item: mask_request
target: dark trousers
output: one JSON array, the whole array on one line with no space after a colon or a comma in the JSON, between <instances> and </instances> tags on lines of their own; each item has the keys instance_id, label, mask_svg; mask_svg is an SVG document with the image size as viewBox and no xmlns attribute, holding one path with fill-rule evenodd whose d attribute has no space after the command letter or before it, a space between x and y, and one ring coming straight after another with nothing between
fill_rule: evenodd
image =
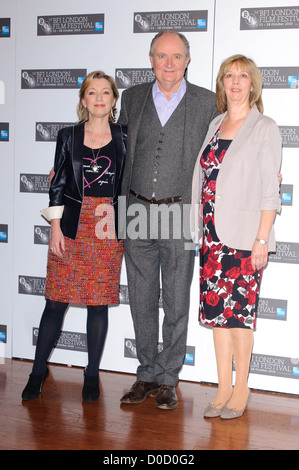
<instances>
[{"instance_id":1,"label":"dark trousers","mask_svg":"<svg viewBox=\"0 0 299 470\"><path fill-rule=\"evenodd\" d=\"M144 381L156 381L160 384L176 385L178 381L178 374L184 362L185 357L190 297L190 289L193 275L194 263L194 250L186 249L184 237L177 239L172 238L173 232L171 229L170 237L165 239L160 237L150 238L149 234L144 239L127 237L124 243L124 250L128 281L129 300L135 332L137 355L140 364L137 370L137 379ZM164 316L162 323L162 334L163 350L158 349L159 335L159 315L160 277L161 281ZM144 203L145 208L149 209L150 204ZM127 221L128 225L133 218L128 217Z\"/></svg>"}]
</instances>

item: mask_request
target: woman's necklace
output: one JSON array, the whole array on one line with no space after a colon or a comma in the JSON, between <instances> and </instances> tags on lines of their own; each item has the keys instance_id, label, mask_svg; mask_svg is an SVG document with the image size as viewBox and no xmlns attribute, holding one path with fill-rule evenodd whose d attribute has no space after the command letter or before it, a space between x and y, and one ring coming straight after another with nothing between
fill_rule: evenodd
<instances>
[{"instance_id":1,"label":"woman's necklace","mask_svg":"<svg viewBox=\"0 0 299 470\"><path fill-rule=\"evenodd\" d=\"M93 156L93 159L90 164L90 168L93 172L94 173L98 173L101 167L98 165L97 160L100 152L102 148L106 133L105 133L102 140L100 148L98 150L97 154L95 155L93 146L96 140L91 138L91 134L90 136L91 144L91 148ZM88 131L89 133L91 132L89 131Z\"/></svg>"},{"instance_id":2,"label":"woman's necklace","mask_svg":"<svg viewBox=\"0 0 299 470\"><path fill-rule=\"evenodd\" d=\"M97 163L97 159L101 149L100 147L99 149L96 156L95 156L93 147L92 149L92 153L94 158L91 162L90 164L90 168L94 173L98 173L100 168L100 167Z\"/></svg>"}]
</instances>

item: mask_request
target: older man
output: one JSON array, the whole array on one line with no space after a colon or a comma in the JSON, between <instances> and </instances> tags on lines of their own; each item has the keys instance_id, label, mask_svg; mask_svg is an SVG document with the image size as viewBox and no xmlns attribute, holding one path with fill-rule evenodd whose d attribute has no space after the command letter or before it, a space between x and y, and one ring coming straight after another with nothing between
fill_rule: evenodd
<instances>
[{"instance_id":1,"label":"older man","mask_svg":"<svg viewBox=\"0 0 299 470\"><path fill-rule=\"evenodd\" d=\"M121 399L121 403L130 404L143 402L149 396L156 396L156 407L163 409L174 409L178 402L175 389L180 369L184 363L187 333L190 291L194 264L194 250L186 249L186 239L183 232L184 211L191 201L191 184L194 165L211 120L216 116L215 95L210 91L189 83L184 77L190 58L189 44L185 36L174 31L164 31L155 36L151 44L150 59L156 78L155 82L133 87L123 92L119 122L128 126L127 156L123 181L123 193L128 199L128 214L134 214L134 208L139 207L146 216L145 225L137 236L128 229L132 220L127 219L127 237L124 243L130 304L135 331L137 355L140 364L137 370L137 380L132 387ZM160 273L161 273L164 316L162 330L163 350L158 352L159 330L159 311ZM165 217L169 217L169 211L173 211L173 225L162 228ZM160 219L153 216L161 210Z\"/></svg>"}]
</instances>

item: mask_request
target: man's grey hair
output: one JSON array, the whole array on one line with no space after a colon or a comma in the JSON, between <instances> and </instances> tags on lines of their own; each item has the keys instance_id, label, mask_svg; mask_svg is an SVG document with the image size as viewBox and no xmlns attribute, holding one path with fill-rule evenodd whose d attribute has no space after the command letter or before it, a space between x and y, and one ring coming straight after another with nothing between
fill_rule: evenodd
<instances>
[{"instance_id":1,"label":"man's grey hair","mask_svg":"<svg viewBox=\"0 0 299 470\"><path fill-rule=\"evenodd\" d=\"M165 34L172 34L178 36L182 41L184 45L186 58L190 57L190 46L189 42L185 36L181 33L178 32L174 30L164 30L160 32L152 39L151 43L149 55L152 57L154 53L154 50L156 42L159 38Z\"/></svg>"}]
</instances>

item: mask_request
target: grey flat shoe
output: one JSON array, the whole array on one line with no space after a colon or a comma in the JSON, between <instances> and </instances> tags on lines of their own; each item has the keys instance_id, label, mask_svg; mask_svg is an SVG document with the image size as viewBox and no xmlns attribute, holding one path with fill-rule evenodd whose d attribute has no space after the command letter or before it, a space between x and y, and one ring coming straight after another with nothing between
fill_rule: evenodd
<instances>
[{"instance_id":1,"label":"grey flat shoe","mask_svg":"<svg viewBox=\"0 0 299 470\"><path fill-rule=\"evenodd\" d=\"M215 405L211 403L205 408L204 413L204 417L208 418L219 417L224 407L218 408L216 407L220 404L217 404Z\"/></svg>"},{"instance_id":2,"label":"grey flat shoe","mask_svg":"<svg viewBox=\"0 0 299 470\"><path fill-rule=\"evenodd\" d=\"M232 419L237 418L242 416L244 412L247 407L249 400L251 396L251 392L249 390L249 393L247 401L245 406L243 409L239 410L235 408L227 408L225 405L221 411L220 416L220 418L225 419Z\"/></svg>"}]
</instances>

